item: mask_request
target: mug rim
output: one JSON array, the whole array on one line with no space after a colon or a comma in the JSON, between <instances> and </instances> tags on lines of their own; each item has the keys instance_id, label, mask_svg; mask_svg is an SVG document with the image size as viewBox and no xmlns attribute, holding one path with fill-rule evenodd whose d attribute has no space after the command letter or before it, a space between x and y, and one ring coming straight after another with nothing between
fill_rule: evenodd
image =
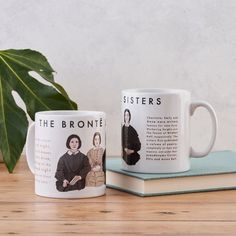
<instances>
[{"instance_id":1,"label":"mug rim","mask_svg":"<svg viewBox=\"0 0 236 236\"><path fill-rule=\"evenodd\" d=\"M89 116L106 116L106 113L101 111L97 111L81 110L51 110L49 111L42 111L36 112L36 115L53 116L62 117L64 116L69 117L73 117L80 116L78 117Z\"/></svg>"},{"instance_id":2,"label":"mug rim","mask_svg":"<svg viewBox=\"0 0 236 236\"><path fill-rule=\"evenodd\" d=\"M122 93L131 93L148 94L178 94L183 93L191 95L190 91L182 89L178 89L164 88L132 88L130 89L126 89L122 90Z\"/></svg>"}]
</instances>

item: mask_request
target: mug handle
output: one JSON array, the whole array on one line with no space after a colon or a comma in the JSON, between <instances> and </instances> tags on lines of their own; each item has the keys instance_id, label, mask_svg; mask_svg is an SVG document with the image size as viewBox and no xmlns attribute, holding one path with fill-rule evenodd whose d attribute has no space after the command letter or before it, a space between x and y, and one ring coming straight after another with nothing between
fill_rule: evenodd
<instances>
[{"instance_id":1,"label":"mug handle","mask_svg":"<svg viewBox=\"0 0 236 236\"><path fill-rule=\"evenodd\" d=\"M29 127L28 129L26 141L26 156L27 162L30 170L34 175L35 171L35 156L34 158L35 152L35 123L32 123Z\"/></svg>"},{"instance_id":2,"label":"mug handle","mask_svg":"<svg viewBox=\"0 0 236 236\"><path fill-rule=\"evenodd\" d=\"M216 138L217 130L218 126L217 117L214 108L208 103L204 101L195 101L190 104L190 113L191 117L193 115L195 110L199 107L203 107L207 109L210 114L212 123L212 133L210 141L207 147L204 151L201 152L195 151L191 146L190 151L190 156L193 157L202 157L207 155L211 150L215 142Z\"/></svg>"}]
</instances>

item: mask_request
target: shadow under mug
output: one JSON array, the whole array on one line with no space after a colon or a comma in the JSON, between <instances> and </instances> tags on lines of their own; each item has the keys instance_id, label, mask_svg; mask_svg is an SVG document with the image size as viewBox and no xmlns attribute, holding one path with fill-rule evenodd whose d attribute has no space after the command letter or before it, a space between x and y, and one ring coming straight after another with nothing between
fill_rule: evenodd
<instances>
[{"instance_id":1,"label":"shadow under mug","mask_svg":"<svg viewBox=\"0 0 236 236\"><path fill-rule=\"evenodd\" d=\"M217 130L217 118L213 107L208 103L204 101L192 101L190 92L178 89L128 89L122 91L122 102L121 106L122 118L122 126L121 130L122 142L122 168L127 171L143 173L171 173L188 171L190 168L190 157L202 157L208 154L211 150L215 142ZM198 107L204 107L209 112L212 123L212 131L211 138L207 147L204 151L200 152L194 150L190 145L190 118Z\"/></svg>"},{"instance_id":2,"label":"shadow under mug","mask_svg":"<svg viewBox=\"0 0 236 236\"><path fill-rule=\"evenodd\" d=\"M35 122L31 124L28 131L26 143L26 151L27 161L30 169L35 176L35 193L41 196L59 198L80 198L101 196L105 194L105 158L106 154L105 149L105 132L106 126L105 117L105 113L94 111L45 111L36 113Z\"/></svg>"}]
</instances>

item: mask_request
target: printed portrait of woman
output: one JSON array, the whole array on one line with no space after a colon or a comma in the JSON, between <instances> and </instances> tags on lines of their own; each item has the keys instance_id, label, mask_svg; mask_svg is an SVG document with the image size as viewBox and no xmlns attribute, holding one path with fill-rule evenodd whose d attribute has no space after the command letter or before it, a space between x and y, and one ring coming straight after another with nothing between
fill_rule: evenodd
<instances>
[{"instance_id":1,"label":"printed portrait of woman","mask_svg":"<svg viewBox=\"0 0 236 236\"><path fill-rule=\"evenodd\" d=\"M129 109L125 109L124 112L124 124L122 127L122 155L123 159L127 164L128 165L134 165L139 161L140 157L139 153L138 152L141 148L141 144L139 139L137 131L130 125L131 118L131 114Z\"/></svg>"},{"instance_id":2,"label":"printed portrait of woman","mask_svg":"<svg viewBox=\"0 0 236 236\"><path fill-rule=\"evenodd\" d=\"M91 166L91 170L88 174L86 178L86 186L91 187L96 187L105 184L104 164L104 149L100 146L101 144L101 135L99 132L95 132L93 136L93 148L92 148L88 151L87 155L89 159L89 162Z\"/></svg>"},{"instance_id":3,"label":"printed portrait of woman","mask_svg":"<svg viewBox=\"0 0 236 236\"><path fill-rule=\"evenodd\" d=\"M57 165L57 169L55 174L55 178L57 179L56 183L56 187L58 191L62 192L66 191L79 190L85 188L85 179L87 175L91 169L91 167L89 163L88 157L79 150L81 146L81 140L79 136L75 134L73 134L68 137L66 142L66 146L68 150L59 160Z\"/></svg>"}]
</instances>

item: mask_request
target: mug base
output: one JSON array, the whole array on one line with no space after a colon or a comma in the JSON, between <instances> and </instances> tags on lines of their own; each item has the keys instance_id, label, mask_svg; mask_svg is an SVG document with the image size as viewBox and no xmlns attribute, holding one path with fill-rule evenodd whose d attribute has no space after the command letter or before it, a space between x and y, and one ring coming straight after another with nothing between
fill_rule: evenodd
<instances>
[{"instance_id":1,"label":"mug base","mask_svg":"<svg viewBox=\"0 0 236 236\"><path fill-rule=\"evenodd\" d=\"M102 196L106 194L106 187L104 184L103 186L97 187L86 187L86 188L81 190L77 190L65 192L42 192L35 190L35 194L41 197L51 198L64 199L76 199L89 198L93 198Z\"/></svg>"},{"instance_id":2,"label":"mug base","mask_svg":"<svg viewBox=\"0 0 236 236\"><path fill-rule=\"evenodd\" d=\"M189 167L184 169L178 170L155 170L151 171L141 170L136 170L128 168L122 167L122 170L129 172L143 174L168 174L181 173L189 171L190 169Z\"/></svg>"}]
</instances>

